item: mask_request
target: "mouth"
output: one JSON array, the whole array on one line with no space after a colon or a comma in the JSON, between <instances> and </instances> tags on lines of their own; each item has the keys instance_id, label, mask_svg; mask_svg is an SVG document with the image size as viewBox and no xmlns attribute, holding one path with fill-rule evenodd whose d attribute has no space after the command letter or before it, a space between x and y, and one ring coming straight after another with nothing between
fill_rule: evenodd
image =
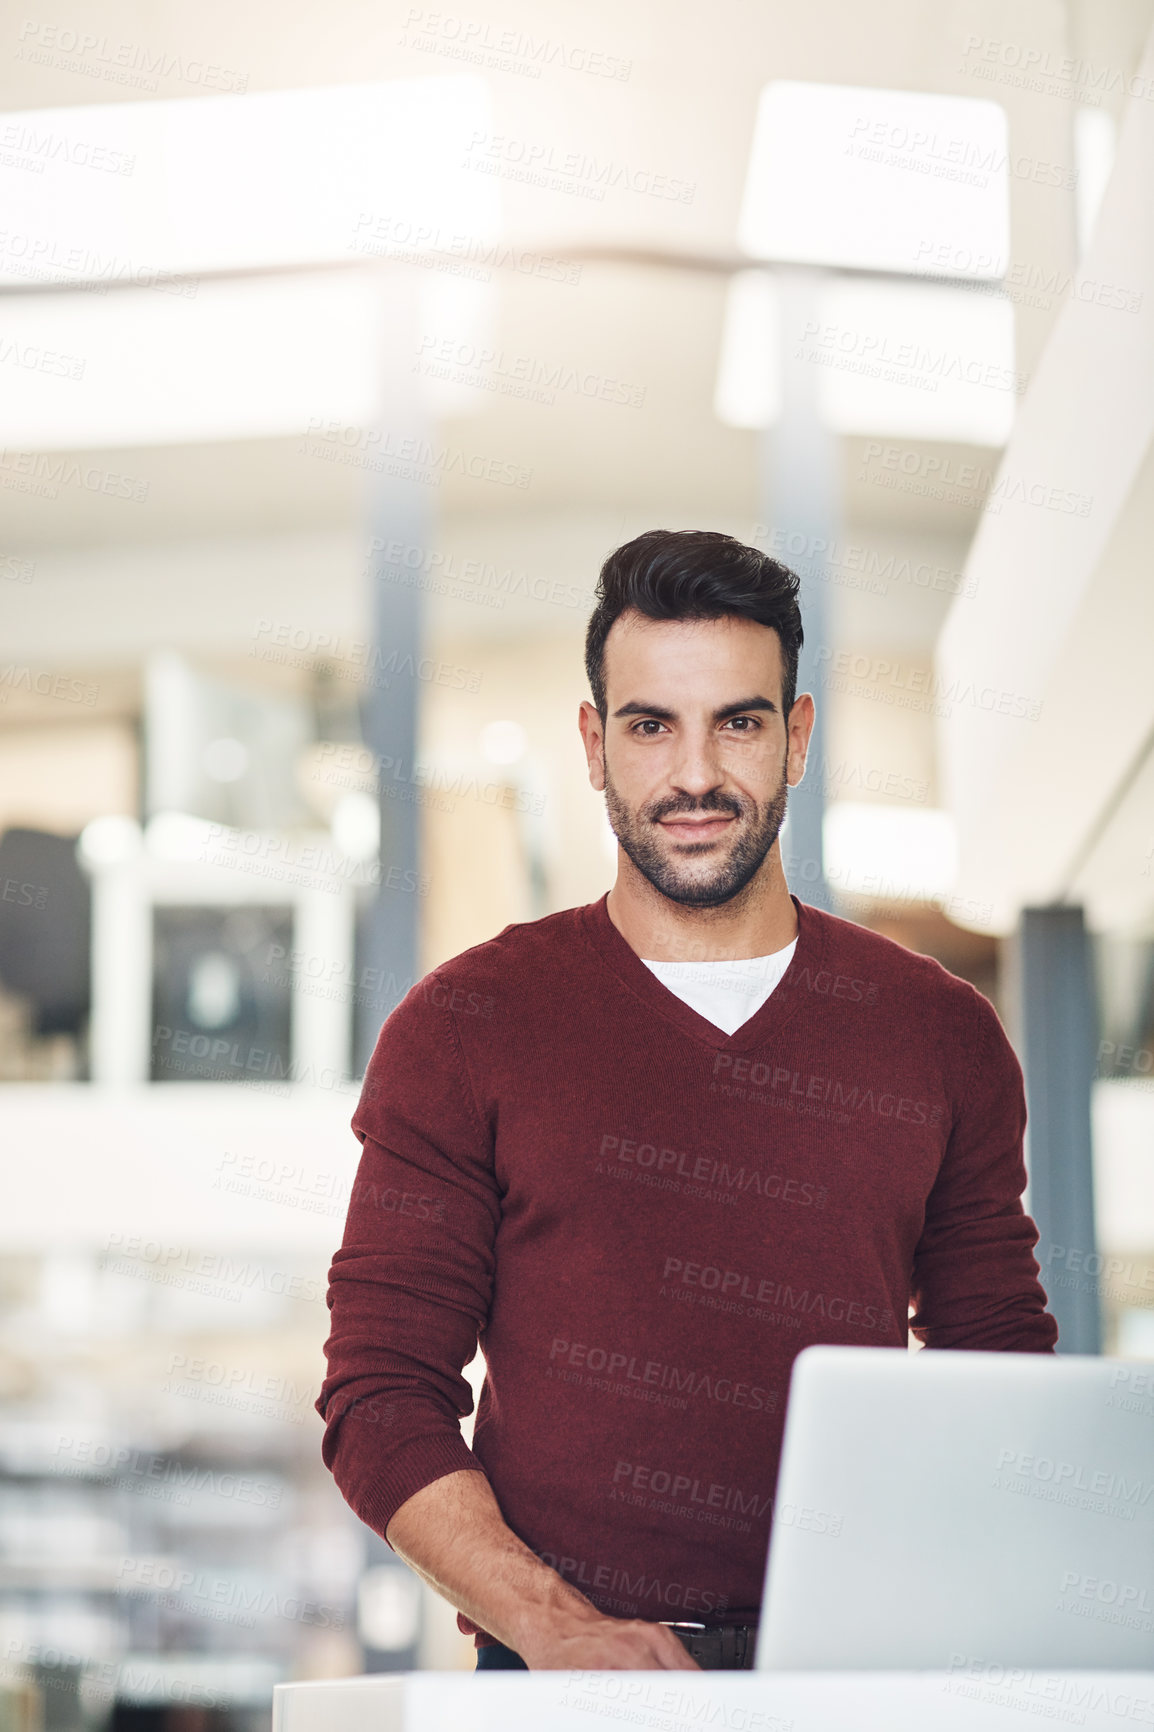
<instances>
[{"instance_id":1,"label":"mouth","mask_svg":"<svg viewBox=\"0 0 1154 1732\"><path fill-rule=\"evenodd\" d=\"M681 815L658 821L660 825L674 841L697 843L718 839L736 820L731 816L711 814L703 817L693 817Z\"/></svg>"}]
</instances>

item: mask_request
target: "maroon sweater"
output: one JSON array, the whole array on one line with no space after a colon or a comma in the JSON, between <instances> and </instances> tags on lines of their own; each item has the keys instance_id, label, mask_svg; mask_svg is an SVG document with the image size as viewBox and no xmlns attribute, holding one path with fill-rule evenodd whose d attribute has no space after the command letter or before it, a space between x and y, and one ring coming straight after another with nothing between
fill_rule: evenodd
<instances>
[{"instance_id":1,"label":"maroon sweater","mask_svg":"<svg viewBox=\"0 0 1154 1732\"><path fill-rule=\"evenodd\" d=\"M802 1347L820 1342L905 1349L909 1326L927 1347L1050 1352L1057 1337L1032 1253L1038 1233L1022 1207L1024 1102L1020 1069L989 1001L935 962L799 902L799 944L785 976L764 1005L731 1037L668 992L611 924L604 900L506 930L427 975L384 1023L351 1126L364 1145L342 1244L331 1267L328 1373L317 1406L327 1423L322 1453L350 1507L379 1534L408 1497L446 1473L481 1467L513 1532L608 1614L724 1623L759 1607L791 1363ZM487 1364L471 1451L458 1430L472 1396L461 1373L479 1341Z\"/></svg>"}]
</instances>

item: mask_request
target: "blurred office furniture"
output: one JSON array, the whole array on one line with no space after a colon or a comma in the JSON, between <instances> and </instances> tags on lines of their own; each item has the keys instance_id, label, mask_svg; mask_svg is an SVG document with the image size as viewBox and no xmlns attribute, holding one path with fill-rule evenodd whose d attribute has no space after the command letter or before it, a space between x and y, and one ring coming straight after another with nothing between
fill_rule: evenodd
<instances>
[{"instance_id":1,"label":"blurred office furniture","mask_svg":"<svg viewBox=\"0 0 1154 1732\"><path fill-rule=\"evenodd\" d=\"M145 665L145 814L177 811L236 827L275 830L303 825L309 817L295 777L297 759L315 733L308 704L298 695L273 693L219 679L195 667L173 651L153 653ZM292 650L280 650L280 660L291 659Z\"/></svg>"},{"instance_id":2,"label":"blurred office furniture","mask_svg":"<svg viewBox=\"0 0 1154 1732\"><path fill-rule=\"evenodd\" d=\"M305 1080L348 1073L353 989L353 940L357 870L326 832L279 833L235 830L175 813L154 817L143 835L122 820L115 831L92 826L85 857L93 883L91 1077L96 1082L128 1084L153 1075L153 1048L170 1053L169 1074L180 1074L172 1060L189 1058L219 1080L273 1074ZM287 994L288 1060L253 1056L267 1051L256 1038L231 1038L239 1017L253 1035L283 1041ZM183 953L177 976L157 977L158 944L166 962Z\"/></svg>"},{"instance_id":3,"label":"blurred office furniture","mask_svg":"<svg viewBox=\"0 0 1154 1732\"><path fill-rule=\"evenodd\" d=\"M291 979L283 959L290 957L293 940L292 909L258 906L249 908L160 907L154 908L153 1029L152 1078L234 1080L238 1070L250 1080L256 1075L291 1076Z\"/></svg>"},{"instance_id":4,"label":"blurred office furniture","mask_svg":"<svg viewBox=\"0 0 1154 1732\"><path fill-rule=\"evenodd\" d=\"M78 1036L88 1017L90 980L90 887L76 859L75 839L29 828L11 826L0 835L0 986L25 998L30 1006L33 1030L38 1035L61 1033Z\"/></svg>"},{"instance_id":5,"label":"blurred office furniture","mask_svg":"<svg viewBox=\"0 0 1154 1732\"><path fill-rule=\"evenodd\" d=\"M104 1727L116 1702L160 1709L184 1706L261 1707L274 1680L290 1675L302 1615L344 1618L342 1608L323 1606L278 1552L277 1537L294 1515L282 1466L250 1448L245 1460L218 1447L166 1450L125 1426L105 1430L83 1423L59 1429L46 1452L35 1459L14 1455L10 1430L4 1441L0 1502L0 1615L9 1670L25 1669L47 1702L46 1732ZM244 1499L220 1493L243 1483L255 1493Z\"/></svg>"},{"instance_id":6,"label":"blurred office furniture","mask_svg":"<svg viewBox=\"0 0 1154 1732\"><path fill-rule=\"evenodd\" d=\"M37 1342L35 1367L0 1425L0 1642L6 1681L36 1684L49 1706L45 1732L92 1732L111 1726L163 1727L199 1712L229 1732L262 1732L274 1681L359 1666L353 1596L363 1557L355 1522L331 1490L317 1456L310 1299L323 1289L323 1259L295 1253L200 1254L193 1239L165 1260L162 1246L122 1232L99 1245L24 1259L21 1305L0 1339L10 1378L22 1335ZM100 1359L121 1376L130 1363L151 1362L157 1371L147 1394L109 1407L90 1391L82 1366ZM16 1294L16 1270L9 1260L9 1311ZM268 1339L277 1334L276 1363L270 1363ZM216 1191L218 1213L233 1200Z\"/></svg>"},{"instance_id":7,"label":"blurred office furniture","mask_svg":"<svg viewBox=\"0 0 1154 1732\"><path fill-rule=\"evenodd\" d=\"M0 1732L44 1732L43 1703L41 1693L32 1682L19 1683L6 1682L0 1685Z\"/></svg>"},{"instance_id":8,"label":"blurred office furniture","mask_svg":"<svg viewBox=\"0 0 1154 1732\"><path fill-rule=\"evenodd\" d=\"M356 1631L365 1655L364 1670L371 1673L411 1671L418 1666L422 1627L423 1592L421 1583L379 1536L369 1530L365 1536L365 1568L357 1587Z\"/></svg>"}]
</instances>

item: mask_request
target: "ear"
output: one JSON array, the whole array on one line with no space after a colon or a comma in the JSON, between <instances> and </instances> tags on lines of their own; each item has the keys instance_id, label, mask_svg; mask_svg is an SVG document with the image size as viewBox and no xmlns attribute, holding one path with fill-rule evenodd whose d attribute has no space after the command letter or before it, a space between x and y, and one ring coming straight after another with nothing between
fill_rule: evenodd
<instances>
[{"instance_id":1,"label":"ear","mask_svg":"<svg viewBox=\"0 0 1154 1732\"><path fill-rule=\"evenodd\" d=\"M797 786L804 778L808 751L815 720L815 707L813 697L809 694L800 694L794 702L787 721L787 754L786 769L787 781L790 786Z\"/></svg>"},{"instance_id":2,"label":"ear","mask_svg":"<svg viewBox=\"0 0 1154 1732\"><path fill-rule=\"evenodd\" d=\"M586 753L590 785L595 791L602 792L605 786L604 763L604 731L600 716L592 703L584 699L579 708L579 728Z\"/></svg>"}]
</instances>

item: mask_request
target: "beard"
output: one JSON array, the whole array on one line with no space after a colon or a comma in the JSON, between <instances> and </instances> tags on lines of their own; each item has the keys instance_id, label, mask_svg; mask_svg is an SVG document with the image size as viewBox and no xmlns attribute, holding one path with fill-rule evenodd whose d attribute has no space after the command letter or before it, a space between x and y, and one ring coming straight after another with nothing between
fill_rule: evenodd
<instances>
[{"instance_id":1,"label":"beard","mask_svg":"<svg viewBox=\"0 0 1154 1732\"><path fill-rule=\"evenodd\" d=\"M763 806L733 793L714 790L696 802L685 795L668 798L636 811L626 805L614 785L605 761L605 795L608 818L618 842L635 867L658 892L674 902L687 907L717 907L732 900L749 884L761 867L778 836L786 814L788 787L783 759L780 787ZM671 845L656 826L665 818L707 813L728 814L738 821L735 836L725 857L695 870L692 861L717 846L713 842L681 844L678 856L669 852Z\"/></svg>"}]
</instances>

